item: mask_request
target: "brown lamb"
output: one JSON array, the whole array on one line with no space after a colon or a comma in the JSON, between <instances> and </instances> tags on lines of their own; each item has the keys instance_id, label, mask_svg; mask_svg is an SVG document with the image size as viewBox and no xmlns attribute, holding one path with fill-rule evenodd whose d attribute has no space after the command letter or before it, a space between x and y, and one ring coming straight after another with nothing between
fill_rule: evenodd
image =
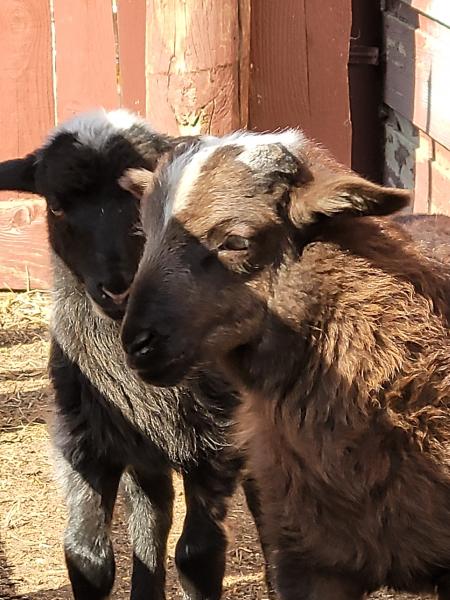
<instances>
[{"instance_id":1,"label":"brown lamb","mask_svg":"<svg viewBox=\"0 0 450 600\"><path fill-rule=\"evenodd\" d=\"M143 210L144 228L152 227L128 306L122 337L130 365L146 380L158 385L176 384L199 364L217 363L241 390L243 401L236 419L239 435L247 450L249 467L260 488L265 537L270 546L277 590L282 600L356 600L382 586L408 591L436 591L440 600L450 600L450 282L450 219L443 217L387 216L408 204L408 193L375 185L336 165L326 154L294 130L278 134L236 134L220 139L209 139L169 161L156 176L149 174ZM143 176L132 172L121 183L129 187Z\"/></svg>"}]
</instances>

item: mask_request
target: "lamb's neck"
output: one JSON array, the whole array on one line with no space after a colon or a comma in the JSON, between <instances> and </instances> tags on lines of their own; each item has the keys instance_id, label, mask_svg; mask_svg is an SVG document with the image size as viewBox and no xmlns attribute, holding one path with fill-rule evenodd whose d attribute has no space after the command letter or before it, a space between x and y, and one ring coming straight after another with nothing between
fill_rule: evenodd
<instances>
[{"instance_id":1,"label":"lamb's neck","mask_svg":"<svg viewBox=\"0 0 450 600\"><path fill-rule=\"evenodd\" d=\"M315 423L338 420L346 425L359 427L368 408L367 403L370 397L370 390L359 374L353 378L325 356L315 338L313 329L306 327L303 332L274 329L255 344L250 344L237 350L227 361L227 373L246 398L250 398L256 410L264 410L274 422L284 421L295 422L300 426L308 420Z\"/></svg>"}]
</instances>

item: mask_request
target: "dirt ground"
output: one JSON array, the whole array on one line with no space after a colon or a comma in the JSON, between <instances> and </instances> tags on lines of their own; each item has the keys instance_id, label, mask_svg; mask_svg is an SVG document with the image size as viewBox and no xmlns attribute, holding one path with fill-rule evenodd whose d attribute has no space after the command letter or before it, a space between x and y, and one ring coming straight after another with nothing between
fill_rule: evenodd
<instances>
[{"instance_id":1,"label":"dirt ground","mask_svg":"<svg viewBox=\"0 0 450 600\"><path fill-rule=\"evenodd\" d=\"M48 343L47 328L49 295L35 291L21 294L0 293L0 600L65 600L71 598L61 547L61 540L65 519L63 503L52 479L48 426L51 426L52 396L46 373ZM225 599L263 600L267 598L263 581L261 554L252 522L239 492L233 502L228 527L230 540L224 594ZM114 541L117 565L117 576L113 599L126 599L129 587L129 548L126 533L124 512L119 498L114 525ZM168 600L182 598L174 567L174 547L182 526L183 516L183 496L179 479L176 483L176 507L168 557ZM382 592L372 597L381 600L414 598L410 596Z\"/></svg>"}]
</instances>

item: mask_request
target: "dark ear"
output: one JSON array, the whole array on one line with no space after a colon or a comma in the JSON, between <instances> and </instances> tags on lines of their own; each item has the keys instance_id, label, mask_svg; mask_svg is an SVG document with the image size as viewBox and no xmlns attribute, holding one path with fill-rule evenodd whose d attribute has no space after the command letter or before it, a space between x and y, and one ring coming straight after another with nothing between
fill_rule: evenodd
<instances>
[{"instance_id":1,"label":"dark ear","mask_svg":"<svg viewBox=\"0 0 450 600\"><path fill-rule=\"evenodd\" d=\"M0 163L0 190L6 190L36 193L35 175L36 155L32 153L23 158L8 160Z\"/></svg>"},{"instance_id":2,"label":"dark ear","mask_svg":"<svg viewBox=\"0 0 450 600\"><path fill-rule=\"evenodd\" d=\"M410 203L411 195L408 190L384 187L373 183L353 174L336 174L331 174L323 180L319 179L312 181L304 187L293 188L290 195L289 212L290 220L298 227L311 224L317 221L322 217L332 217L336 215L375 216L389 215L406 207Z\"/></svg>"},{"instance_id":3,"label":"dark ear","mask_svg":"<svg viewBox=\"0 0 450 600\"><path fill-rule=\"evenodd\" d=\"M140 200L152 191L154 185L155 177L154 173L145 169L127 169L119 179L118 182L121 187L131 193Z\"/></svg>"}]
</instances>

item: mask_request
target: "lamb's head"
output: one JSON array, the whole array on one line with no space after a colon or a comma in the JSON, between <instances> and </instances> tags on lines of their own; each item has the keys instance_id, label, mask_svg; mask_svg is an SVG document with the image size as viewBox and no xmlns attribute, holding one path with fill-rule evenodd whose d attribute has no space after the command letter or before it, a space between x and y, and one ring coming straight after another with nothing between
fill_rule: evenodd
<instances>
[{"instance_id":1,"label":"lamb's head","mask_svg":"<svg viewBox=\"0 0 450 600\"><path fill-rule=\"evenodd\" d=\"M379 215L388 214L405 206L409 196L405 191L384 188L366 181L336 165L297 131L288 131L280 134L236 134L220 139L210 139L201 142L147 176L151 197L143 206L143 224L148 238L141 263L132 290L122 331L122 338L129 362L147 381L161 385L175 384L195 365L210 358L216 359L241 350L261 338L278 274L290 261L299 260L305 241L315 235L323 222L336 216ZM131 171L124 179L142 182L144 173Z\"/></svg>"},{"instance_id":2,"label":"lamb's head","mask_svg":"<svg viewBox=\"0 0 450 600\"><path fill-rule=\"evenodd\" d=\"M160 157L173 146L169 139L154 132L143 120L125 110L111 111L98 110L76 116L61 125L50 134L44 145L26 157L0 163L0 189L18 190L40 194L46 198L49 241L53 250L77 278L96 307L109 317L117 319L123 315L131 282L135 274L144 244L144 238L140 227L139 202L134 195L120 186L117 181L127 168L154 169Z\"/></svg>"}]
</instances>

